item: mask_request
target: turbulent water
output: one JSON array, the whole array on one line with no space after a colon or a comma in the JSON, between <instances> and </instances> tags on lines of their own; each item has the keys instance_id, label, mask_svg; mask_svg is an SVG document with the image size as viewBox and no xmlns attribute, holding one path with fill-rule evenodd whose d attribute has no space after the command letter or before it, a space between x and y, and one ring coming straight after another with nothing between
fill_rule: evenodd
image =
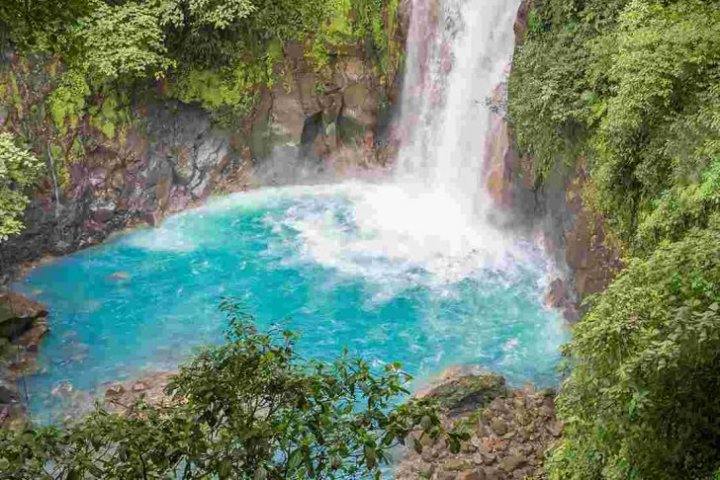
<instances>
[{"instance_id":1,"label":"turbulent water","mask_svg":"<svg viewBox=\"0 0 720 480\"><path fill-rule=\"evenodd\" d=\"M554 266L533 242L497 228L488 220L493 210L483 188L483 168L490 114L486 100L503 77L512 47L512 20L517 4L491 0L445 1L441 10L415 0L408 49L407 73L400 125L406 134L395 174L379 183L346 182L336 184L263 189L213 200L204 207L169 218L159 228L141 230L117 237L109 243L39 266L14 287L47 303L51 310L51 332L40 353L42 372L28 379L33 413L49 418L61 408L70 383L76 391L96 392L106 383L136 376L146 370L173 368L200 345L220 341L227 325L216 308L222 296L237 296L262 325L280 321L302 333L300 348L307 358L332 359L346 347L377 365L396 360L422 380L454 364L478 364L507 375L512 382L554 383L558 347L567 337L558 314L542 306L543 291Z\"/></svg>"}]
</instances>

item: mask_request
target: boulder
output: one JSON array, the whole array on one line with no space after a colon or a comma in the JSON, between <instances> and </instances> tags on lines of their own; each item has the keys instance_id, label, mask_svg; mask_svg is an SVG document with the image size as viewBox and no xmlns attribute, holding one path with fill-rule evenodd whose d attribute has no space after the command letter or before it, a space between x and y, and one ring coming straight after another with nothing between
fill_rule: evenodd
<instances>
[{"instance_id":1,"label":"boulder","mask_svg":"<svg viewBox=\"0 0 720 480\"><path fill-rule=\"evenodd\" d=\"M505 379L501 376L490 373L484 373L477 375L467 375L451 379L433 388L434 389L424 396L438 401L442 407L454 415L475 410L485 406L495 399L508 394L508 390L505 384Z\"/></svg>"},{"instance_id":2,"label":"boulder","mask_svg":"<svg viewBox=\"0 0 720 480\"><path fill-rule=\"evenodd\" d=\"M493 432L497 435L502 436L506 434L508 430L507 424L500 418L494 418L491 423L490 426Z\"/></svg>"},{"instance_id":3,"label":"boulder","mask_svg":"<svg viewBox=\"0 0 720 480\"><path fill-rule=\"evenodd\" d=\"M26 351L32 354L36 354L38 352L40 343L49 330L47 320L45 317L41 317L36 319L30 329L18 338L15 343L25 348Z\"/></svg>"},{"instance_id":4,"label":"boulder","mask_svg":"<svg viewBox=\"0 0 720 480\"><path fill-rule=\"evenodd\" d=\"M511 454L501 459L500 464L501 468L506 472L510 473L526 464L526 459L519 455L515 454Z\"/></svg>"},{"instance_id":5,"label":"boulder","mask_svg":"<svg viewBox=\"0 0 720 480\"><path fill-rule=\"evenodd\" d=\"M20 397L18 392L14 385L10 382L0 377L0 405L9 405L18 403L20 401Z\"/></svg>"},{"instance_id":6,"label":"boulder","mask_svg":"<svg viewBox=\"0 0 720 480\"><path fill-rule=\"evenodd\" d=\"M376 94L372 92L369 86L363 83L357 83L346 88L343 94L343 106L342 117L345 122L352 121L353 124L361 128L372 128L375 124L376 119L377 101Z\"/></svg>"},{"instance_id":7,"label":"boulder","mask_svg":"<svg viewBox=\"0 0 720 480\"><path fill-rule=\"evenodd\" d=\"M40 303L29 299L21 295L13 293L0 294L0 337L12 341L17 339L32 328L35 321L39 319L47 316L47 309Z\"/></svg>"},{"instance_id":8,"label":"boulder","mask_svg":"<svg viewBox=\"0 0 720 480\"><path fill-rule=\"evenodd\" d=\"M445 470L452 471L462 471L467 469L472 466L464 459L455 458L445 461L443 466Z\"/></svg>"},{"instance_id":9,"label":"boulder","mask_svg":"<svg viewBox=\"0 0 720 480\"><path fill-rule=\"evenodd\" d=\"M273 90L273 100L270 117L270 122L271 130L277 139L282 139L281 142L296 146L300 146L306 118L305 112L302 103L296 90L287 91L281 84L277 84Z\"/></svg>"},{"instance_id":10,"label":"boulder","mask_svg":"<svg viewBox=\"0 0 720 480\"><path fill-rule=\"evenodd\" d=\"M125 393L126 389L122 384L117 384L111 386L106 389L105 395L106 399L111 399L119 397Z\"/></svg>"},{"instance_id":11,"label":"boulder","mask_svg":"<svg viewBox=\"0 0 720 480\"><path fill-rule=\"evenodd\" d=\"M474 470L470 471L463 472L458 475L458 480L485 480L486 478L485 472L482 470Z\"/></svg>"}]
</instances>

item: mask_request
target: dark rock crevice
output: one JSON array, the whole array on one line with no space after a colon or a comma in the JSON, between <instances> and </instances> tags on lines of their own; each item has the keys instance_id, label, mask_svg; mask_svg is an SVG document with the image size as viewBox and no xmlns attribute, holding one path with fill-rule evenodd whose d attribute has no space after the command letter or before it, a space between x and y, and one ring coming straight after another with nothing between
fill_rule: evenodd
<instances>
[{"instance_id":1,"label":"dark rock crevice","mask_svg":"<svg viewBox=\"0 0 720 480\"><path fill-rule=\"evenodd\" d=\"M0 294L0 429L4 426L21 420L25 414L24 393L19 380L23 375L34 373L37 367L35 362L40 342L48 331L47 310L44 305L14 293Z\"/></svg>"}]
</instances>

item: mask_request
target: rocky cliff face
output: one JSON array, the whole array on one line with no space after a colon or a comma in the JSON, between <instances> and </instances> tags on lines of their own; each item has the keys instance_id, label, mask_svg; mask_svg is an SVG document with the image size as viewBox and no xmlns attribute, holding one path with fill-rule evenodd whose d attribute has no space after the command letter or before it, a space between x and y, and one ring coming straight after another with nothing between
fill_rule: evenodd
<instances>
[{"instance_id":1,"label":"rocky cliff face","mask_svg":"<svg viewBox=\"0 0 720 480\"><path fill-rule=\"evenodd\" d=\"M254 110L233 128L219 127L201 107L167 100L160 84L156 95L136 97L130 106L133 122L109 137L103 123L85 119L59 143L45 109L53 75L63 68L56 59L23 58L8 52L1 57L0 80L10 87L0 90L0 129L27 133L37 139L35 151L55 163L82 143L82 158L66 162L66 178L47 177L37 190L25 216L26 232L0 246L0 285L7 281L18 265L49 255L62 255L101 241L113 232L142 223L155 224L165 216L196 204L212 194L240 190L260 184L286 183L310 177L388 163L394 147L387 134L392 105L398 101L400 78L384 79L359 47L338 52L331 77L317 74L306 58L303 45L291 43L284 45L283 81L261 91ZM574 317L570 303L606 288L619 266L618 255L605 245L602 223L585 205L582 194L586 170L581 161L574 169L559 168L541 188L532 183L532 160L517 153L512 130L503 117L503 88L497 90L493 140L488 144L488 188L500 207L514 212L524 224L540 225L548 247L568 269L569 284L555 284L550 300ZM515 28L517 45L523 44L534 0L525 0L520 7ZM398 42L406 36L409 2L403 3Z\"/></svg>"},{"instance_id":2,"label":"rocky cliff face","mask_svg":"<svg viewBox=\"0 0 720 480\"><path fill-rule=\"evenodd\" d=\"M1 55L0 82L10 87L0 90L0 129L32 137L35 153L48 159L48 172L62 170L65 175L48 175L36 191L25 216L25 232L0 245L0 285L7 282L18 266L47 255L62 255L99 242L113 232L142 223L154 225L165 216L196 204L212 194L241 190L263 183L275 184L296 181L308 172L336 175L350 168L361 168L387 162L385 133L390 117L390 108L399 91L399 78L384 78L360 47L337 52L330 79L325 71L321 77L306 58L303 44L285 44L281 78L272 88L263 88L252 112L231 128L219 126L201 107L166 99L161 83L155 92L134 98L128 108L130 120L119 129L100 114L95 118L80 118L66 131L58 132L46 110L53 77L63 68L58 59L20 57L12 52ZM404 36L407 22L402 22L397 36Z\"/></svg>"},{"instance_id":3,"label":"rocky cliff face","mask_svg":"<svg viewBox=\"0 0 720 480\"><path fill-rule=\"evenodd\" d=\"M586 190L587 166L581 158L572 166L558 165L542 185L535 185L533 178L533 159L522 155L517 149L513 130L504 117L503 109L499 107L493 121L494 133L488 147L487 183L488 189L497 204L510 211L519 223L539 231L549 252L555 256L560 266L565 268L565 278L553 282L548 293L548 303L553 307L562 309L568 319L573 320L578 316L577 305L588 296L602 291L607 287L621 267L620 254L607 245L602 219L589 208L585 199ZM516 48L521 48L529 28L528 22L535 0L523 0L515 24ZM502 105L503 87L498 89L496 102Z\"/></svg>"}]
</instances>

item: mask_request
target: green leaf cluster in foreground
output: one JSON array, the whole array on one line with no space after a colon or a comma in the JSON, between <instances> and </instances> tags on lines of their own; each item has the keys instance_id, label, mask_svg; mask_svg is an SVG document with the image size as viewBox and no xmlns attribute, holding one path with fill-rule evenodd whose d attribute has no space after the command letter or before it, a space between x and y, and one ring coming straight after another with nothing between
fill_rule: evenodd
<instances>
[{"instance_id":1,"label":"green leaf cluster in foreground","mask_svg":"<svg viewBox=\"0 0 720 480\"><path fill-rule=\"evenodd\" d=\"M381 466L389 461L390 450L402 442L415 429L433 437L444 435L436 407L431 401L416 400L398 406L398 397L407 393L404 387L409 378L397 364L389 365L377 375L365 361L344 356L331 364L305 362L297 355L295 334L275 328L266 333L258 333L251 319L229 301L221 307L228 315L231 326L225 345L204 350L180 370L167 389L172 401L162 406L139 405L131 415L119 416L101 410L66 428L44 427L0 432L0 470L5 478L59 479L216 478L250 479L353 478L380 477ZM457 435L448 434L449 443L459 446Z\"/></svg>"}]
</instances>

